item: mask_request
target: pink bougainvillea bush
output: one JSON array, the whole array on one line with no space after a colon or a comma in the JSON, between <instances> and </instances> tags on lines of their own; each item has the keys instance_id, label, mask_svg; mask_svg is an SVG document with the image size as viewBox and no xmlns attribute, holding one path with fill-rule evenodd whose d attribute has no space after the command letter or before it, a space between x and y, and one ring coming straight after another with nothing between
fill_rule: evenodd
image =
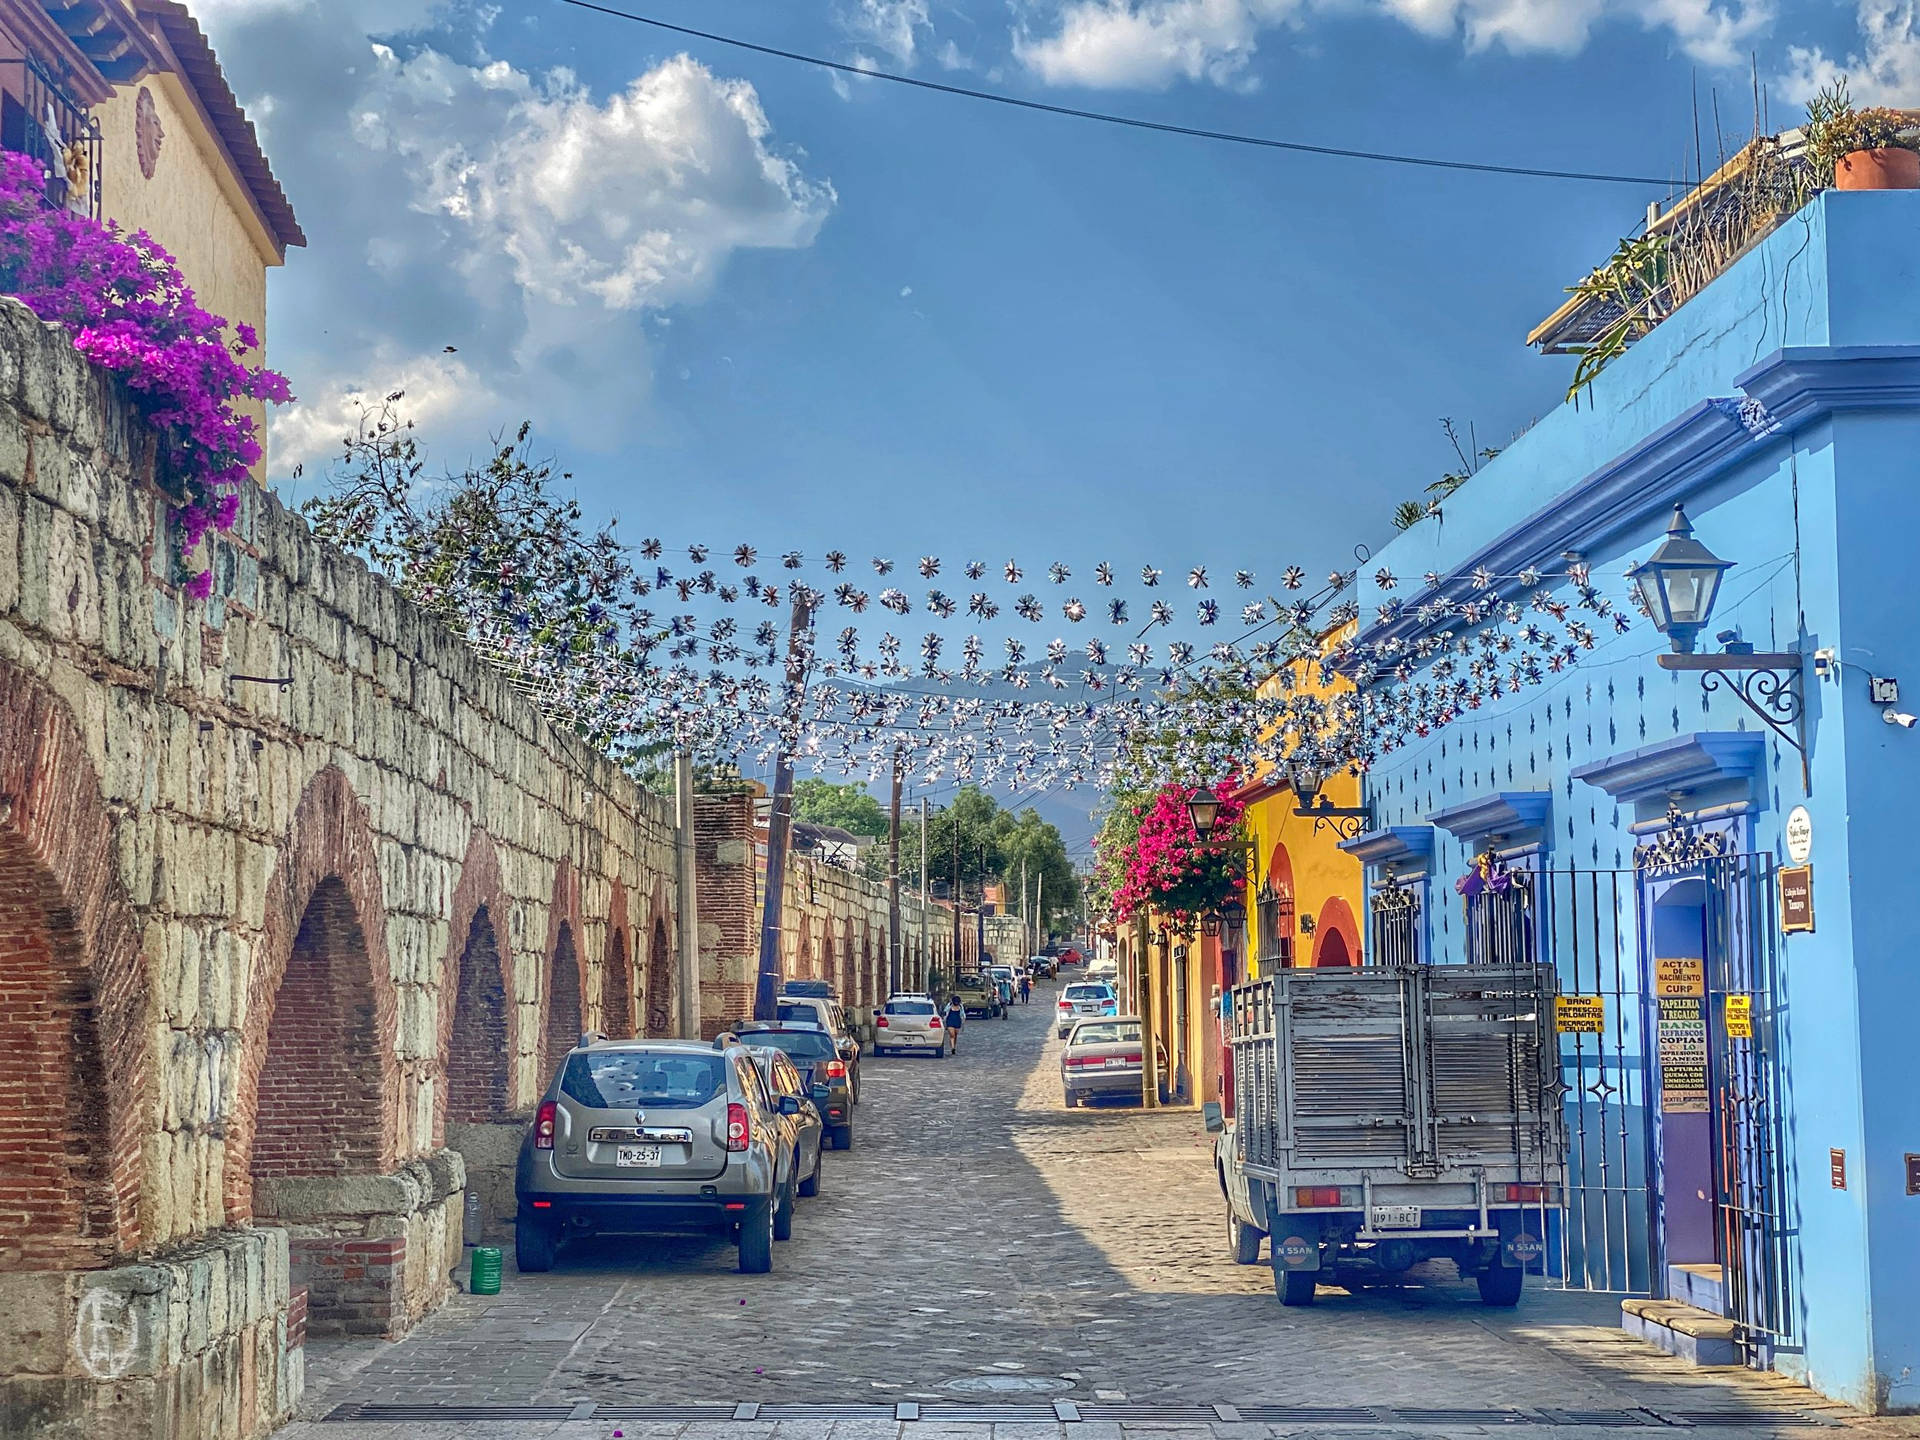
<instances>
[{"instance_id":1,"label":"pink bougainvillea bush","mask_svg":"<svg viewBox=\"0 0 1920 1440\"><path fill-rule=\"evenodd\" d=\"M1112 898L1116 915L1123 920L1149 908L1183 920L1217 907L1245 885L1243 853L1238 835L1245 804L1232 795L1238 781L1231 778L1212 787L1221 805L1209 841L1201 844L1192 824L1187 802L1196 788L1172 783L1132 806L1126 824L1113 826L1110 838L1127 847L1126 855L1118 857L1125 870Z\"/></svg>"},{"instance_id":2,"label":"pink bougainvillea bush","mask_svg":"<svg viewBox=\"0 0 1920 1440\"><path fill-rule=\"evenodd\" d=\"M81 355L122 379L159 438L158 468L175 496L182 556L190 554L209 530L229 530L238 514L241 493L262 453L255 419L240 408L247 399L282 404L291 397L284 376L240 358L259 347L258 335L246 324L235 325L229 341L224 320L201 309L173 259L143 231L124 236L115 225L45 205L42 167L27 156L0 151L0 292L16 296L41 318L67 326ZM204 598L212 579L204 570L186 580L188 592Z\"/></svg>"}]
</instances>

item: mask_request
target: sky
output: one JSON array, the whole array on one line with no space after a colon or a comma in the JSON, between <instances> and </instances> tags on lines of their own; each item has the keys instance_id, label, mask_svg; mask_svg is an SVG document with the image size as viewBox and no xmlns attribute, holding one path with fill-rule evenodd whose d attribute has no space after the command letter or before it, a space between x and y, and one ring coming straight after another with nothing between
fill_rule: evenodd
<instances>
[{"instance_id":1,"label":"sky","mask_svg":"<svg viewBox=\"0 0 1920 1440\"><path fill-rule=\"evenodd\" d=\"M943 96L685 38L550 0L192 0L310 238L270 280L268 352L299 398L273 418L270 469L288 499L311 497L364 401L398 389L434 463L458 466L526 418L592 513L668 542L1048 564L1326 570L1390 539L1389 513L1454 464L1439 419L1498 446L1561 401L1572 362L1527 351L1525 335L1665 188L1525 179L1312 157L1143 132ZM1813 88L1845 72L1857 98L1920 105L1920 17L1909 0L793 0L608 0L614 7L868 68L1175 124L1425 156L1671 178L1695 170L1695 100L1705 161L1753 131L1756 72L1774 129L1793 123Z\"/></svg>"}]
</instances>

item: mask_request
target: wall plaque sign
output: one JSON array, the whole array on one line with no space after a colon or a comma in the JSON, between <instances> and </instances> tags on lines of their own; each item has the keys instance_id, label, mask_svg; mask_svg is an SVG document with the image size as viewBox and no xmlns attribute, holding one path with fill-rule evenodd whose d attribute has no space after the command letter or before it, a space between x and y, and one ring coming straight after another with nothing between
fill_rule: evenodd
<instances>
[{"instance_id":1,"label":"wall plaque sign","mask_svg":"<svg viewBox=\"0 0 1920 1440\"><path fill-rule=\"evenodd\" d=\"M1777 881L1781 930L1785 933L1812 933L1815 929L1812 889L1812 870L1810 864L1791 867L1784 867L1777 872Z\"/></svg>"}]
</instances>

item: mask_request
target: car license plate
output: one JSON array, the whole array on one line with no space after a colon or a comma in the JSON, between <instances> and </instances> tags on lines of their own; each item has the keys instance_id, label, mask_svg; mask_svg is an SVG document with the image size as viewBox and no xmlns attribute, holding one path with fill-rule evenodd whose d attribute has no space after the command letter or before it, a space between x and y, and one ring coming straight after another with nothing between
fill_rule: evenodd
<instances>
[{"instance_id":1,"label":"car license plate","mask_svg":"<svg viewBox=\"0 0 1920 1440\"><path fill-rule=\"evenodd\" d=\"M623 1145L616 1148L616 1166L622 1168L647 1167L659 1167L662 1163L662 1147L658 1145Z\"/></svg>"},{"instance_id":2,"label":"car license plate","mask_svg":"<svg viewBox=\"0 0 1920 1440\"><path fill-rule=\"evenodd\" d=\"M915 1044L922 1043L925 1038L922 1034L910 1033L903 1037L910 1044Z\"/></svg>"},{"instance_id":3,"label":"car license plate","mask_svg":"<svg viewBox=\"0 0 1920 1440\"><path fill-rule=\"evenodd\" d=\"M1128 1062L1123 1059L1115 1057L1110 1057L1105 1059L1104 1064L1105 1068L1111 1069L1124 1068Z\"/></svg>"},{"instance_id":4,"label":"car license plate","mask_svg":"<svg viewBox=\"0 0 1920 1440\"><path fill-rule=\"evenodd\" d=\"M1369 1216L1371 1228L1378 1230L1387 1229L1410 1229L1419 1228L1421 1221L1421 1209L1417 1206L1373 1206Z\"/></svg>"}]
</instances>

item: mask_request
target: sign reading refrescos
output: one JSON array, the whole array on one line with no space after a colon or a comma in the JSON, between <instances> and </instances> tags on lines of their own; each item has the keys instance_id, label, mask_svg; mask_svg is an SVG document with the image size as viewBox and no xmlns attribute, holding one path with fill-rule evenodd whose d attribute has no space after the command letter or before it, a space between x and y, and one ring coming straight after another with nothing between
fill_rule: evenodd
<instances>
[{"instance_id":1,"label":"sign reading refrescos","mask_svg":"<svg viewBox=\"0 0 1920 1440\"><path fill-rule=\"evenodd\" d=\"M1733 1039L1751 1039L1753 1034L1752 1021L1752 996L1744 994L1729 994L1724 997L1724 1022L1726 1035Z\"/></svg>"},{"instance_id":2,"label":"sign reading refrescos","mask_svg":"<svg viewBox=\"0 0 1920 1440\"><path fill-rule=\"evenodd\" d=\"M1777 880L1781 929L1783 933L1812 933L1815 929L1812 893L1812 872L1810 864L1784 868L1777 872Z\"/></svg>"},{"instance_id":3,"label":"sign reading refrescos","mask_svg":"<svg viewBox=\"0 0 1920 1440\"><path fill-rule=\"evenodd\" d=\"M1785 825L1785 836L1788 855L1794 866L1805 865L1810 858L1812 845L1812 823L1810 813L1804 805L1794 807L1788 816Z\"/></svg>"},{"instance_id":4,"label":"sign reading refrescos","mask_svg":"<svg viewBox=\"0 0 1920 1440\"><path fill-rule=\"evenodd\" d=\"M1576 995L1558 995L1555 1006L1556 1032L1560 1034L1605 1034L1605 998L1599 995Z\"/></svg>"},{"instance_id":5,"label":"sign reading refrescos","mask_svg":"<svg viewBox=\"0 0 1920 1440\"><path fill-rule=\"evenodd\" d=\"M1658 998L1657 1040L1660 1069L1661 1111L1668 1114L1705 1113L1709 1110L1707 1080L1707 1030L1704 999L1694 997Z\"/></svg>"}]
</instances>

